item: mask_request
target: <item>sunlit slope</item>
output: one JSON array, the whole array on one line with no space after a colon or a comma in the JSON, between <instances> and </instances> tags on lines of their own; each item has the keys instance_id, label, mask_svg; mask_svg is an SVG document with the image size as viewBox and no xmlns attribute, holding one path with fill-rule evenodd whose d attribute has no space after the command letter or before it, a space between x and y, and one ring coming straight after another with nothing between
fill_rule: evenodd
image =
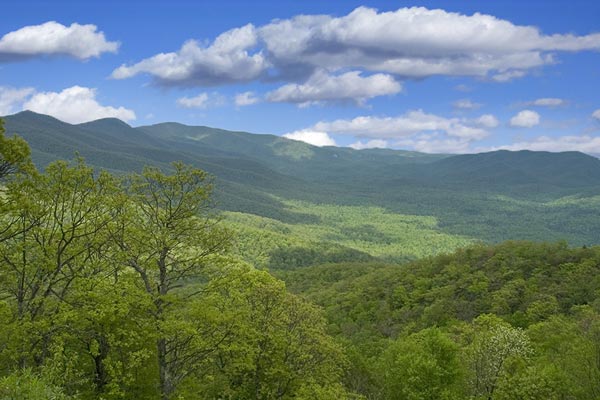
<instances>
[{"instance_id":1,"label":"sunlit slope","mask_svg":"<svg viewBox=\"0 0 600 400\"><path fill-rule=\"evenodd\" d=\"M255 265L277 269L288 269L329 262L381 260L399 262L449 252L473 242L474 239L456 235L450 235L440 231L434 217L395 214L378 207L355 206L319 205L302 202L285 202L285 206L292 212L307 214L313 218L304 222L291 224L247 214L225 212L225 220L236 232L236 251L243 257Z\"/></svg>"}]
</instances>

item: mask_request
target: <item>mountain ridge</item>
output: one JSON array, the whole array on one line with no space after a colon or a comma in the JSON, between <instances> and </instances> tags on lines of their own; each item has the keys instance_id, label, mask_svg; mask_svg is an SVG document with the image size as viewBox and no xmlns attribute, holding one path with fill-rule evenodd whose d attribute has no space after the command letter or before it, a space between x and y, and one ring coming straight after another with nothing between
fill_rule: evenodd
<instances>
[{"instance_id":1,"label":"mountain ridge","mask_svg":"<svg viewBox=\"0 0 600 400\"><path fill-rule=\"evenodd\" d=\"M597 215L600 190L600 160L580 152L499 151L457 155L420 153L402 150L382 149L358 150L340 147L318 147L278 136L172 123L133 127L119 120L108 118L77 124L69 124L52 117L28 111L4 117L7 135L18 134L30 143L34 162L41 167L56 159L71 159L77 154L85 158L89 165L121 174L141 171L146 164L168 169L172 161L181 161L203 169L216 177L216 201L223 210L242 212L289 222L299 222L310 217L286 206L285 200L345 206L383 207L391 212L405 215L434 216L444 232L495 241L508 239L543 240L567 239L573 243L591 244L600 236L600 220L589 215ZM567 222L557 224L562 217Z\"/></svg>"}]
</instances>

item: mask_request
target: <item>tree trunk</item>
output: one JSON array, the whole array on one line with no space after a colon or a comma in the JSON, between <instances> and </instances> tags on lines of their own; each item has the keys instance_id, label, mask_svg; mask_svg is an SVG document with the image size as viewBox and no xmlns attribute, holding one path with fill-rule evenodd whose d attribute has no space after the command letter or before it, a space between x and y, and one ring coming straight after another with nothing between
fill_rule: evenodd
<instances>
[{"instance_id":1,"label":"tree trunk","mask_svg":"<svg viewBox=\"0 0 600 400\"><path fill-rule=\"evenodd\" d=\"M157 340L158 365L159 369L160 386L161 400L169 400L172 393L174 389L171 377L168 369L166 340L163 338Z\"/></svg>"},{"instance_id":2,"label":"tree trunk","mask_svg":"<svg viewBox=\"0 0 600 400\"><path fill-rule=\"evenodd\" d=\"M100 335L98 339L98 354L93 356L95 368L95 377L94 379L97 393L101 393L104 391L104 387L108 384L109 377L105 366L104 361L108 356L110 349L108 342L105 336Z\"/></svg>"}]
</instances>

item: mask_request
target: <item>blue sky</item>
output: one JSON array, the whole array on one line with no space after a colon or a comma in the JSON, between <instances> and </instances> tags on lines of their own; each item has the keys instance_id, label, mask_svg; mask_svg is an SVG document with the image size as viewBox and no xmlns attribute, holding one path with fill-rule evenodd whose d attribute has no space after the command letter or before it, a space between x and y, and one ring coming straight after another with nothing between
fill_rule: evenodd
<instances>
[{"instance_id":1,"label":"blue sky","mask_svg":"<svg viewBox=\"0 0 600 400\"><path fill-rule=\"evenodd\" d=\"M497 149L576 150L600 154L600 2L590 1L326 1L224 1L102 1L4 2L0 39L0 116L27 109L51 115L73 124L112 115L136 126L167 121L281 135L319 145L401 148L428 152L473 152Z\"/></svg>"}]
</instances>

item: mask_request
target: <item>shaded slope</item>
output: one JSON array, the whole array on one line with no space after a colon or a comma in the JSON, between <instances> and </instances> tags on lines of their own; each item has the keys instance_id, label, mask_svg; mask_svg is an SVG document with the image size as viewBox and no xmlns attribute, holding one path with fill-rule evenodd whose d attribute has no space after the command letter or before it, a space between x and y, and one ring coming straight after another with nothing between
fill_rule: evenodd
<instances>
[{"instance_id":1,"label":"shaded slope","mask_svg":"<svg viewBox=\"0 0 600 400\"><path fill-rule=\"evenodd\" d=\"M222 208L238 211L244 211L288 220L298 218L291 213L285 211L280 203L272 197L271 193L291 192L296 189L307 192L311 191L304 182L276 172L252 158L245 158L210 148L199 151L197 147L191 148L184 143L173 143L151 136L116 119L104 119L78 125L69 124L48 116L26 111L4 118L7 132L20 135L30 144L34 161L41 167L57 159L71 159L77 154L85 158L90 165L119 173L141 171L145 165L154 165L166 169L172 161L181 161L203 169L217 177L217 202Z\"/></svg>"},{"instance_id":2,"label":"shaded slope","mask_svg":"<svg viewBox=\"0 0 600 400\"><path fill-rule=\"evenodd\" d=\"M546 193L550 190L563 191L585 188L592 186L600 186L600 159L578 152L565 152L559 153L524 151L513 152L502 150L494 152L453 156L430 164L430 176L439 181L444 181L450 184L462 183L480 188L485 186L488 190L505 191L526 190L532 187L543 188Z\"/></svg>"}]
</instances>

